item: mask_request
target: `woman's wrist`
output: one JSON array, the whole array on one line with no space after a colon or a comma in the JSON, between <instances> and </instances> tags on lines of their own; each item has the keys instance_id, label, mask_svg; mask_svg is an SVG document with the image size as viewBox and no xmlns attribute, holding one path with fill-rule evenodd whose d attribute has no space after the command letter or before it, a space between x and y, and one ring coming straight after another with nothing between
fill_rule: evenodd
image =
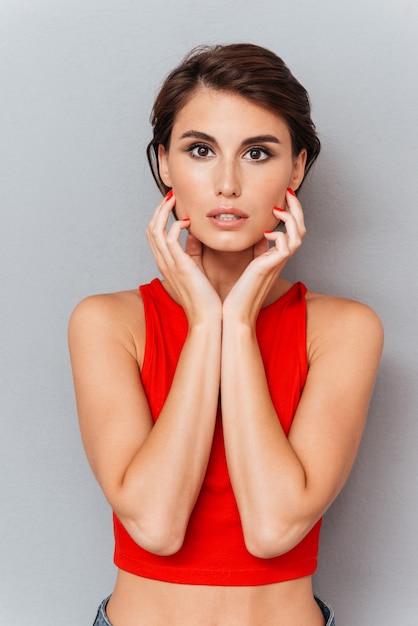
<instances>
[{"instance_id":1,"label":"woman's wrist","mask_svg":"<svg viewBox=\"0 0 418 626\"><path fill-rule=\"evenodd\" d=\"M248 311L241 311L234 307L224 306L222 318L223 331L233 332L232 333L249 331L251 334L255 329L257 315L253 315Z\"/></svg>"},{"instance_id":2,"label":"woman's wrist","mask_svg":"<svg viewBox=\"0 0 418 626\"><path fill-rule=\"evenodd\" d=\"M222 317L221 313L212 312L214 313L210 315L194 315L188 318L188 336L192 334L203 338L207 334L214 339L218 336L221 337L222 327Z\"/></svg>"}]
</instances>

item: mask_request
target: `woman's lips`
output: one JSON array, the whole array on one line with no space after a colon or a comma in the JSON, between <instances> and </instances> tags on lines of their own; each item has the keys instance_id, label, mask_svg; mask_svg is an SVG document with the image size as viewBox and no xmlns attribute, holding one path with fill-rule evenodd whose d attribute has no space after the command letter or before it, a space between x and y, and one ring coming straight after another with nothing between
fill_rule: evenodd
<instances>
[{"instance_id":1,"label":"woman's lips","mask_svg":"<svg viewBox=\"0 0 418 626\"><path fill-rule=\"evenodd\" d=\"M208 213L207 216L211 222L213 224L219 228L226 229L232 229L237 228L243 225L248 219L248 215L239 209L233 208L220 207L213 210Z\"/></svg>"}]
</instances>

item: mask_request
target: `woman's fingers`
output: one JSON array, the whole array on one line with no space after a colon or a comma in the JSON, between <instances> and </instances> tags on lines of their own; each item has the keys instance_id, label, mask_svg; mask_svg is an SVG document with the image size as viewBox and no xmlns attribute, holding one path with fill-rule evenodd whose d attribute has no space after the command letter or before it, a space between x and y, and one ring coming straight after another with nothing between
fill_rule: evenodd
<instances>
[{"instance_id":1,"label":"woman's fingers","mask_svg":"<svg viewBox=\"0 0 418 626\"><path fill-rule=\"evenodd\" d=\"M271 252L280 252L285 256L291 256L299 248L306 233L306 230L302 208L299 201L291 190L288 190L286 194L287 209L283 210L275 207L272 212L276 218L284 223L285 229L285 233L278 231L266 232L264 236L268 240L274 242L275 246L268 251Z\"/></svg>"},{"instance_id":2,"label":"woman's fingers","mask_svg":"<svg viewBox=\"0 0 418 626\"><path fill-rule=\"evenodd\" d=\"M149 223L147 230L147 237L154 237L159 236L165 232L167 225L170 213L175 205L175 200L174 195L168 196L167 194L163 199L157 206Z\"/></svg>"},{"instance_id":3,"label":"woman's fingers","mask_svg":"<svg viewBox=\"0 0 418 626\"><path fill-rule=\"evenodd\" d=\"M288 260L300 246L306 231L300 202L289 190L286 195L286 210L274 208L273 213L276 219L284 223L284 231L269 231L264 233L264 239L254 246L254 259L237 283L245 281L245 292L248 296L247 300L240 292L240 301L242 306L246 306L250 303L250 308L255 309L261 305L271 286L285 266ZM235 291L237 296L239 291L238 287ZM270 247L268 242L275 244Z\"/></svg>"},{"instance_id":4,"label":"woman's fingers","mask_svg":"<svg viewBox=\"0 0 418 626\"><path fill-rule=\"evenodd\" d=\"M292 255L292 253L289 244L288 235L280 231L272 231L264 233L265 240L271 241L274 245L270 247L266 253L266 256L273 257L271 261L273 264ZM278 254L280 255L278 259L276 258Z\"/></svg>"},{"instance_id":5,"label":"woman's fingers","mask_svg":"<svg viewBox=\"0 0 418 626\"><path fill-rule=\"evenodd\" d=\"M300 237L303 238L306 233L306 228L304 220L304 216L301 204L293 191L289 188L286 194L286 200L288 211L294 218L297 225Z\"/></svg>"},{"instance_id":6,"label":"woman's fingers","mask_svg":"<svg viewBox=\"0 0 418 626\"><path fill-rule=\"evenodd\" d=\"M190 258L188 253L182 247L179 240L181 232L190 226L190 218L182 218L184 219L177 220L172 224L167 233L165 239L165 244L170 255L176 263L187 262Z\"/></svg>"},{"instance_id":7,"label":"woman's fingers","mask_svg":"<svg viewBox=\"0 0 418 626\"><path fill-rule=\"evenodd\" d=\"M221 303L219 298L204 273L201 260L202 251L201 243L189 233L184 250L181 244L180 239L181 232L190 226L190 220L186 218L175 221L168 227L170 211L175 207L175 195L169 195L162 200L157 207L150 221L147 231L147 238L158 268L175 295L177 300L183 307L191 323L205 319L214 309L221 309Z\"/></svg>"},{"instance_id":8,"label":"woman's fingers","mask_svg":"<svg viewBox=\"0 0 418 626\"><path fill-rule=\"evenodd\" d=\"M167 229L170 213L175 205L175 198L173 194L168 194L157 206L147 228L147 238L159 269L164 273L166 268L174 264L173 252L178 256L185 253L180 246L179 239L181 230L188 227L190 220L176 220L167 231Z\"/></svg>"}]
</instances>

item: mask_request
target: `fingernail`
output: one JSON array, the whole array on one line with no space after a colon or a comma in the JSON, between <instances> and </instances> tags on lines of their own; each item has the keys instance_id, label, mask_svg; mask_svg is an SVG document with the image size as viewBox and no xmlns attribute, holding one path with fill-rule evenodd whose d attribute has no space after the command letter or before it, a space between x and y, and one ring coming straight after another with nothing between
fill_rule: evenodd
<instances>
[{"instance_id":1,"label":"fingernail","mask_svg":"<svg viewBox=\"0 0 418 626\"><path fill-rule=\"evenodd\" d=\"M182 218L182 221L190 221L190 218L189 217L186 217Z\"/></svg>"},{"instance_id":2,"label":"fingernail","mask_svg":"<svg viewBox=\"0 0 418 626\"><path fill-rule=\"evenodd\" d=\"M171 188L167 193L165 197L165 198L167 201L170 200L173 195L173 191Z\"/></svg>"},{"instance_id":3,"label":"fingernail","mask_svg":"<svg viewBox=\"0 0 418 626\"><path fill-rule=\"evenodd\" d=\"M263 232L265 233L263 234L269 234L275 232L272 230L267 230Z\"/></svg>"},{"instance_id":4,"label":"fingernail","mask_svg":"<svg viewBox=\"0 0 418 626\"><path fill-rule=\"evenodd\" d=\"M287 190L292 196L296 196L296 195L293 189L289 188L287 188Z\"/></svg>"},{"instance_id":5,"label":"fingernail","mask_svg":"<svg viewBox=\"0 0 418 626\"><path fill-rule=\"evenodd\" d=\"M282 212L283 212L286 210L280 207L275 206L274 209L275 210Z\"/></svg>"}]
</instances>

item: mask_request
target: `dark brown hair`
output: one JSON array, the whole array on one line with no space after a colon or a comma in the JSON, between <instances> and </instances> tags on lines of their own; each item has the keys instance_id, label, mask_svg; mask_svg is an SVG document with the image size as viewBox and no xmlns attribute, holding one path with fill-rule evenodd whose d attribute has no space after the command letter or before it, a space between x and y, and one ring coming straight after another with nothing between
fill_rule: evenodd
<instances>
[{"instance_id":1,"label":"dark brown hair","mask_svg":"<svg viewBox=\"0 0 418 626\"><path fill-rule=\"evenodd\" d=\"M307 151L305 177L320 152L320 142L311 118L311 108L308 94L304 87L299 83L282 60L270 50L251 44L241 43L225 45L204 46L193 49L185 58L182 63L169 74L162 86L154 104L151 116L151 122L153 129L153 138L147 148L147 155L153 176L161 192L165 194L169 189L161 180L158 164L158 147L160 143L168 151L174 121L178 113L191 97L197 88L204 87L239 95L281 116L287 123L291 136L294 155L298 155L304 147Z\"/></svg>"}]
</instances>

